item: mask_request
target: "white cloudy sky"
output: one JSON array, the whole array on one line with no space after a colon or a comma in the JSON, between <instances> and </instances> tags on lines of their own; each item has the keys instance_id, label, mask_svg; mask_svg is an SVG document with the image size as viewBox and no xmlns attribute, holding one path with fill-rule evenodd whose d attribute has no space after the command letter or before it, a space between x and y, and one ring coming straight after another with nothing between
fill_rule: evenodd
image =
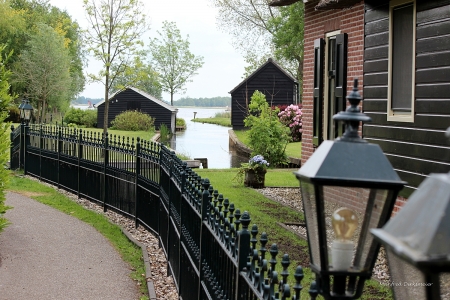
<instances>
[{"instance_id":1,"label":"white cloudy sky","mask_svg":"<svg viewBox=\"0 0 450 300\"><path fill-rule=\"evenodd\" d=\"M241 82L244 69L244 62L241 54L231 46L231 37L217 28L216 23L216 9L210 4L209 0L142 0L145 6L143 10L150 19L150 31L143 39L147 46L149 42L149 37L157 37L156 31L161 29L161 25L164 20L175 21L183 37L189 36L191 52L204 57L204 65L193 78L193 82L187 84L187 90L184 95L176 94L174 100L188 96L193 98L223 96L229 96L228 92ZM82 5L83 0L50 0L50 4L67 11L83 28L87 26L85 15ZM87 84L81 96L92 98L103 98L103 86L97 83ZM91 58L86 71L95 72L99 65ZM163 99L170 100L169 94L163 92Z\"/></svg>"}]
</instances>

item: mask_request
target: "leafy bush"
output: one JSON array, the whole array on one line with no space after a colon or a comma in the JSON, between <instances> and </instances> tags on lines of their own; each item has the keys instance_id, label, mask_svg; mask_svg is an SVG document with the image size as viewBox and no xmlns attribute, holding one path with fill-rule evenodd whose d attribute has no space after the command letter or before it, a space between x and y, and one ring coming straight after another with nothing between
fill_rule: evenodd
<instances>
[{"instance_id":1,"label":"leafy bush","mask_svg":"<svg viewBox=\"0 0 450 300\"><path fill-rule=\"evenodd\" d=\"M4 214L9 207L5 204L6 196L5 190L8 188L10 175L9 172L5 166L9 160L10 140L9 136L10 134L10 123L4 121L8 118L8 109L15 97L9 93L10 86L8 82L12 73L9 69L6 68L6 63L12 54L12 50L9 54L3 52L7 45L0 45L0 233L9 224L8 220L4 217Z\"/></svg>"},{"instance_id":2,"label":"leafy bush","mask_svg":"<svg viewBox=\"0 0 450 300\"><path fill-rule=\"evenodd\" d=\"M75 124L79 127L94 127L94 126L97 122L97 110L84 110L77 108L70 108L64 117L64 123L69 124Z\"/></svg>"},{"instance_id":3,"label":"leafy bush","mask_svg":"<svg viewBox=\"0 0 450 300\"><path fill-rule=\"evenodd\" d=\"M5 120L5 122L20 123L20 112L18 107L14 105L12 105L8 107L8 116Z\"/></svg>"},{"instance_id":4,"label":"leafy bush","mask_svg":"<svg viewBox=\"0 0 450 300\"><path fill-rule=\"evenodd\" d=\"M89 128L96 127L97 121L97 110L86 110L83 112L85 112L81 120L83 126L84 125L86 127L91 127Z\"/></svg>"},{"instance_id":5,"label":"leafy bush","mask_svg":"<svg viewBox=\"0 0 450 300\"><path fill-rule=\"evenodd\" d=\"M114 117L116 118L110 123L112 124L111 129L117 130L132 131L147 131L153 128L154 123L154 119L153 119L147 114L137 111L126 111Z\"/></svg>"},{"instance_id":6,"label":"leafy bush","mask_svg":"<svg viewBox=\"0 0 450 300\"><path fill-rule=\"evenodd\" d=\"M80 125L82 124L81 120L82 120L84 113L85 112L81 109L77 108L70 108L66 113L64 116L64 122L69 124L71 123L75 124Z\"/></svg>"},{"instance_id":7,"label":"leafy bush","mask_svg":"<svg viewBox=\"0 0 450 300\"><path fill-rule=\"evenodd\" d=\"M287 157L285 153L285 149L290 140L289 129L281 123L277 115L278 109L273 110L269 107L264 94L258 91L255 91L251 98L251 101L249 105L249 115L243 120L246 127L250 127L248 138L249 138L249 145L252 150L252 155L263 155L269 163L273 166L287 163Z\"/></svg>"},{"instance_id":8,"label":"leafy bush","mask_svg":"<svg viewBox=\"0 0 450 300\"><path fill-rule=\"evenodd\" d=\"M9 158L9 150L10 146L9 129L10 123L4 122L8 114L4 111L0 113L0 183L1 181L0 190L0 232L4 231L3 230L9 223L4 217L3 215L9 207L5 205L6 195L5 190L8 186L9 180L9 172L5 166Z\"/></svg>"},{"instance_id":9,"label":"leafy bush","mask_svg":"<svg viewBox=\"0 0 450 300\"><path fill-rule=\"evenodd\" d=\"M292 105L287 106L285 109L278 113L278 116L281 122L285 125L289 127L291 134L292 139L294 142L301 141L302 135L302 112L301 108L297 105Z\"/></svg>"},{"instance_id":10,"label":"leafy bush","mask_svg":"<svg viewBox=\"0 0 450 300\"><path fill-rule=\"evenodd\" d=\"M186 121L182 118L176 118L176 126L181 126L185 127L186 125Z\"/></svg>"}]
</instances>

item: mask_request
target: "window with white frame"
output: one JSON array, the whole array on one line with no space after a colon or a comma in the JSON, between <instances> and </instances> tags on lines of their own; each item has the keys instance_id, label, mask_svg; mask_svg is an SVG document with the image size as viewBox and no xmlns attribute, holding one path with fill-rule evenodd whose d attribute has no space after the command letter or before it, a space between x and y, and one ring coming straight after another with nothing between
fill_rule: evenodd
<instances>
[{"instance_id":1,"label":"window with white frame","mask_svg":"<svg viewBox=\"0 0 450 300\"><path fill-rule=\"evenodd\" d=\"M416 14L415 1L405 0L394 0L390 2L390 12L389 17L390 21L389 30L389 74L388 97L388 121L395 121L414 122L415 78L415 47L416 25Z\"/></svg>"}]
</instances>

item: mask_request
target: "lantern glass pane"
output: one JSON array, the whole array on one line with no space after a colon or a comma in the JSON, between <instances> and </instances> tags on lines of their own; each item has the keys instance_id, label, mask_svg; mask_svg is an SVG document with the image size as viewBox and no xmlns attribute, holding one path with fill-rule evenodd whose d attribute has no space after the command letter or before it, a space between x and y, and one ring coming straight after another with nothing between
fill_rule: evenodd
<instances>
[{"instance_id":1,"label":"lantern glass pane","mask_svg":"<svg viewBox=\"0 0 450 300\"><path fill-rule=\"evenodd\" d=\"M31 110L25 110L24 112L24 116L25 120L30 120Z\"/></svg>"},{"instance_id":2,"label":"lantern glass pane","mask_svg":"<svg viewBox=\"0 0 450 300\"><path fill-rule=\"evenodd\" d=\"M423 285L426 285L425 279L422 272L410 264L400 258L396 255L390 250L387 250L387 255L389 266L389 270L392 278L388 281L383 282L383 284L393 289L395 298L398 299L426 299L426 295L425 293L426 287Z\"/></svg>"},{"instance_id":3,"label":"lantern glass pane","mask_svg":"<svg viewBox=\"0 0 450 300\"><path fill-rule=\"evenodd\" d=\"M300 183L302 199L305 216L306 223L307 227L307 233L310 250L311 264L315 265L316 267L320 268L321 264L320 257L320 249L318 231L318 227L317 212L315 190L314 185L308 182L301 180Z\"/></svg>"},{"instance_id":4,"label":"lantern glass pane","mask_svg":"<svg viewBox=\"0 0 450 300\"><path fill-rule=\"evenodd\" d=\"M356 271L369 270L374 259L376 246L376 243L369 231L372 228L378 228L385 224L381 221L383 208L385 207L388 191L384 190L374 190L363 188L328 186L323 188L325 203L324 201L326 232L328 247L328 251L327 255L330 259L330 269L341 270L351 268ZM338 245L339 240L332 225L333 215L337 210L343 208L347 208L353 211L358 220L358 224L351 237L345 240L345 243L352 243L351 250L342 250L340 246L333 246L333 242ZM347 258L349 263L342 263L347 257L341 251L352 252L354 254ZM337 255L336 252L342 253ZM338 249L332 251L331 249Z\"/></svg>"},{"instance_id":5,"label":"lantern glass pane","mask_svg":"<svg viewBox=\"0 0 450 300\"><path fill-rule=\"evenodd\" d=\"M354 265L356 269L370 269L372 261L375 254L373 252L377 243L374 239L374 237L369 231L373 228L380 228L385 224L386 220L381 220L381 218L385 218L386 216L383 217L382 213L382 209L387 205L386 202L390 193L386 190L365 190L369 193L368 195L366 207L366 217L368 221L368 230L365 235L361 235L361 239L358 250L358 256L360 253L360 262Z\"/></svg>"}]
</instances>

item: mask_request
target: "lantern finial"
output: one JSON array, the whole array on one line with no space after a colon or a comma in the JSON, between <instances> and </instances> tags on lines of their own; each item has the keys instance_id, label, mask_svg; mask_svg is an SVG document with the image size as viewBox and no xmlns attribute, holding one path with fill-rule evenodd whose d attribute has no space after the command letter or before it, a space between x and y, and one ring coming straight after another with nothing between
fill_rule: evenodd
<instances>
[{"instance_id":1,"label":"lantern finial","mask_svg":"<svg viewBox=\"0 0 450 300\"><path fill-rule=\"evenodd\" d=\"M350 103L345 112L340 112L333 116L333 120L339 121L343 121L346 123L345 127L346 127L345 131L342 137L337 140L357 142L367 142L359 137L358 132L359 122L371 122L371 118L363 113L360 112L359 104L362 99L358 90L358 79L355 78L352 92L347 96L347 99Z\"/></svg>"}]
</instances>

